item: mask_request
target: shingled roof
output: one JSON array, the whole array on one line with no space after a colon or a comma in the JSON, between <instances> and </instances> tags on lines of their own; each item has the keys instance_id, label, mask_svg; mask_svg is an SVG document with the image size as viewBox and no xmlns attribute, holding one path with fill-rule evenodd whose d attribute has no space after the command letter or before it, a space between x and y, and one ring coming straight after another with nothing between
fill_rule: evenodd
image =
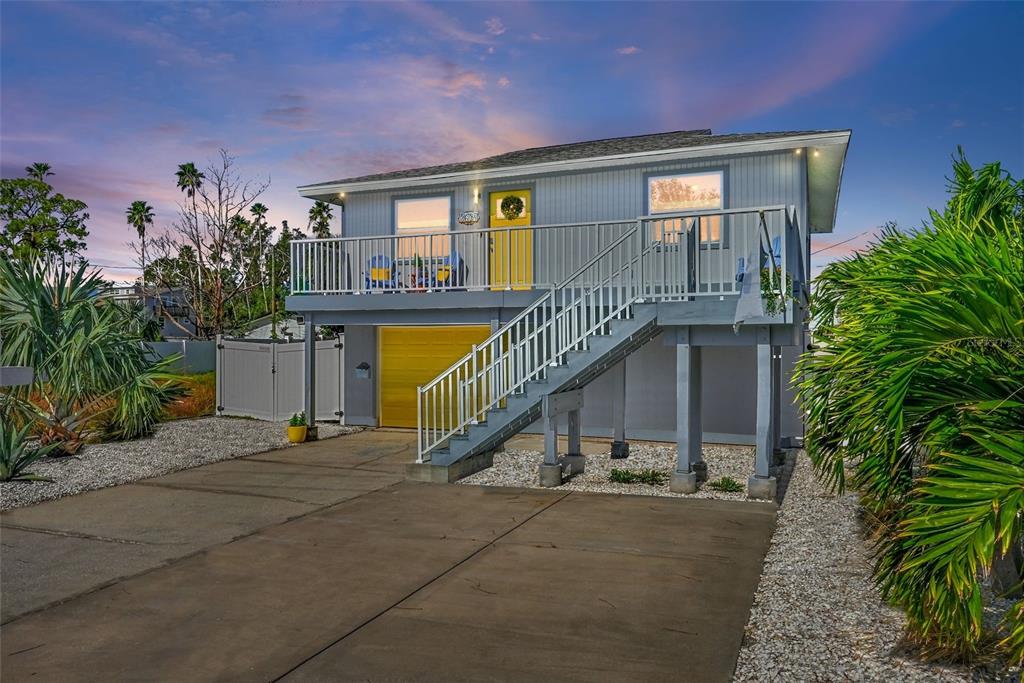
<instances>
[{"instance_id":1,"label":"shingled roof","mask_svg":"<svg viewBox=\"0 0 1024 683\"><path fill-rule=\"evenodd\" d=\"M324 186L422 177L499 168L505 168L561 161L574 161L594 158L650 152L733 142L745 142L830 132L834 131L793 131L712 135L711 129L696 129L586 141L525 149L492 156L476 160L346 178L305 186L306 190Z\"/></svg>"}]
</instances>

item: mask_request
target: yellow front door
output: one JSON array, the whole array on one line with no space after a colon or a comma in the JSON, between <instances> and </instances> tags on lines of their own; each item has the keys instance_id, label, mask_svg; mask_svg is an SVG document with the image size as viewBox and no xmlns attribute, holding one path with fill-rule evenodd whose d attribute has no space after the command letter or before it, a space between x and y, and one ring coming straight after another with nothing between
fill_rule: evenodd
<instances>
[{"instance_id":1,"label":"yellow front door","mask_svg":"<svg viewBox=\"0 0 1024 683\"><path fill-rule=\"evenodd\" d=\"M470 351L473 344L481 342L490 335L490 326L451 325L443 326L380 327L378 335L379 362L379 426L416 428L417 424L417 387L428 383Z\"/></svg>"},{"instance_id":2,"label":"yellow front door","mask_svg":"<svg viewBox=\"0 0 1024 683\"><path fill-rule=\"evenodd\" d=\"M493 230L490 234L490 282L492 290L513 289L530 289L533 283L532 260L533 234L531 229L506 230L509 228L519 228L532 225L532 203L531 190L525 189L495 192L489 193L489 225ZM518 215L511 218L507 218L507 211L501 210L504 202L507 209L520 209Z\"/></svg>"}]
</instances>

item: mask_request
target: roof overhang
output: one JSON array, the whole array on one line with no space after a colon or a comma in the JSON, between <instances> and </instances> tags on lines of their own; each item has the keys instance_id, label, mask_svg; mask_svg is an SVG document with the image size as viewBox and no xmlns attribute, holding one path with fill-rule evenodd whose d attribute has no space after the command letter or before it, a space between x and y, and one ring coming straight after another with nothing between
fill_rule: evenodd
<instances>
[{"instance_id":1,"label":"roof overhang","mask_svg":"<svg viewBox=\"0 0 1024 683\"><path fill-rule=\"evenodd\" d=\"M808 219L811 233L831 233L834 229L842 178L851 131L843 131L844 140L825 145L814 145L809 147L806 161L807 167Z\"/></svg>"},{"instance_id":2,"label":"roof overhang","mask_svg":"<svg viewBox=\"0 0 1024 683\"><path fill-rule=\"evenodd\" d=\"M843 166L851 133L845 130L733 142L722 142L690 147L561 161L418 176L381 179L347 183L326 183L298 186L298 192L303 197L341 205L345 193L413 189L425 187L569 172L583 171L634 164L660 163L699 158L709 158L785 150L808 149L808 170L809 220L812 232L831 232L834 221Z\"/></svg>"}]
</instances>

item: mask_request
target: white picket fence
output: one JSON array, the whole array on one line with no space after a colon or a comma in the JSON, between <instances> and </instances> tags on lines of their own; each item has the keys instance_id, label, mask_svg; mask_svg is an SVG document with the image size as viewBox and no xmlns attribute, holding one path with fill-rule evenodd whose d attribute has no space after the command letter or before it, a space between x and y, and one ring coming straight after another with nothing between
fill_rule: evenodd
<instances>
[{"instance_id":1,"label":"white picket fence","mask_svg":"<svg viewBox=\"0 0 1024 683\"><path fill-rule=\"evenodd\" d=\"M304 409L304 342L287 343L219 338L217 346L217 410L219 415L248 417L272 421L283 421ZM344 422L344 345L343 336L316 342L316 420Z\"/></svg>"}]
</instances>

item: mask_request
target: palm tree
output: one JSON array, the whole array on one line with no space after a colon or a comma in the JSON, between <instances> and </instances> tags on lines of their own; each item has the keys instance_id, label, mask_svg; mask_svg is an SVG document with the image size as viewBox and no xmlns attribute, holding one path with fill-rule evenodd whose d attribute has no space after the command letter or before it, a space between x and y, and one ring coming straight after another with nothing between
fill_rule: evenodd
<instances>
[{"instance_id":1,"label":"palm tree","mask_svg":"<svg viewBox=\"0 0 1024 683\"><path fill-rule=\"evenodd\" d=\"M1013 181L994 163L975 172L962 158L955 163L954 195L944 213L932 212L931 225L909 234L889 228L868 251L828 265L817 279L812 307L817 348L801 357L797 370L799 398L807 414L807 451L821 478L836 490L852 483L877 526L878 552L874 574L884 597L907 611L909 634L933 651L968 658L974 656L985 642L983 582L985 575L1022 574L1013 557L1024 555L1024 309L1024 182ZM1024 662L1024 602L1018 594L999 631L1001 649L1017 666ZM1024 576L1015 576L995 590L1019 591Z\"/></svg>"},{"instance_id":2,"label":"palm tree","mask_svg":"<svg viewBox=\"0 0 1024 683\"><path fill-rule=\"evenodd\" d=\"M266 216L268 212L268 207L262 203L256 202L250 208L250 212L253 216L254 233L258 242L260 252L258 266L260 270L260 278L262 294L262 300L264 311L266 307L266 278L263 272L265 257L265 245L268 238Z\"/></svg>"},{"instance_id":3,"label":"palm tree","mask_svg":"<svg viewBox=\"0 0 1024 683\"><path fill-rule=\"evenodd\" d=\"M317 200L309 210L309 218L307 227L316 238L321 239L329 238L331 236L330 229L330 223L333 217L332 209L330 205L325 202Z\"/></svg>"},{"instance_id":4,"label":"palm tree","mask_svg":"<svg viewBox=\"0 0 1024 683\"><path fill-rule=\"evenodd\" d=\"M142 278L142 290L143 300L145 303L146 291L146 230L147 226L152 226L154 217L153 208L144 201L140 200L136 200L130 205L126 211L126 219L128 224L136 229L141 242Z\"/></svg>"},{"instance_id":5,"label":"palm tree","mask_svg":"<svg viewBox=\"0 0 1024 683\"><path fill-rule=\"evenodd\" d=\"M196 299L196 311L197 321L202 318L203 272L202 237L199 232L196 193L201 187L205 176L196 166L193 161L180 164L175 174L178 189L184 192L192 201L192 216L196 233L197 261L197 271L198 287Z\"/></svg>"},{"instance_id":6,"label":"palm tree","mask_svg":"<svg viewBox=\"0 0 1024 683\"><path fill-rule=\"evenodd\" d=\"M46 177L54 175L49 164L44 162L37 162L25 167L25 170L28 177L44 183Z\"/></svg>"}]
</instances>

